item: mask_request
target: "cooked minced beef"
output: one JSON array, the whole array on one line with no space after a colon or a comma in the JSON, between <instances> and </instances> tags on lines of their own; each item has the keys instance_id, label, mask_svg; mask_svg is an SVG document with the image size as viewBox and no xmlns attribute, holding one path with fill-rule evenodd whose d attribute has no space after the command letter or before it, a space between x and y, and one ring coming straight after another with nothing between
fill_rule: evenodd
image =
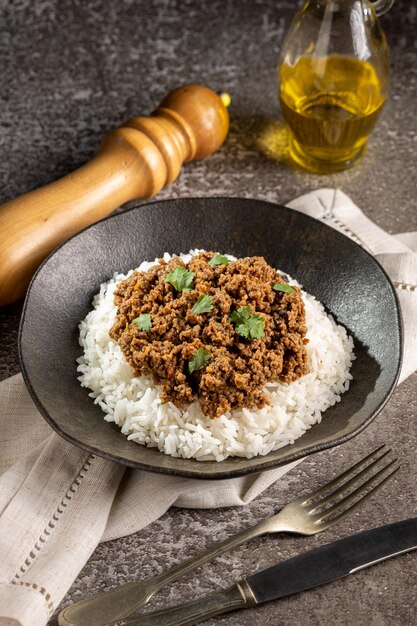
<instances>
[{"instance_id":1,"label":"cooked minced beef","mask_svg":"<svg viewBox=\"0 0 417 626\"><path fill-rule=\"evenodd\" d=\"M289 293L273 290L275 283L285 284L282 276L261 257L242 258L225 265L210 266L209 262L214 256L213 252L204 252L193 257L186 266L178 256L167 263L160 259L159 264L144 272L136 271L119 285L115 293L115 302L119 310L109 336L117 341L136 375L151 374L155 382L162 385L162 402L171 402L181 408L198 399L203 412L212 419L238 407L261 407L268 403L262 389L269 380L294 381L307 373L305 312L300 289L296 287ZM241 307L249 307L253 314L264 319L264 333L262 338L249 339L239 335L232 314ZM190 290L179 291L166 280L167 274L179 266L184 267L195 274ZM197 314L191 310L202 293L211 296L212 309L207 313ZM201 368L190 373L190 363L198 351L203 348L208 358ZM136 323L140 314L150 314L151 328L147 331L141 330Z\"/></svg>"}]
</instances>

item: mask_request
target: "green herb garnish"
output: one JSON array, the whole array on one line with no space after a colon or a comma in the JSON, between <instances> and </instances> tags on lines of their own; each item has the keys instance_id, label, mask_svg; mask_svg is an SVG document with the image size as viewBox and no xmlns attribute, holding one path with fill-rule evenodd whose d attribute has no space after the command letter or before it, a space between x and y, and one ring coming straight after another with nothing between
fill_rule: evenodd
<instances>
[{"instance_id":1,"label":"green herb garnish","mask_svg":"<svg viewBox=\"0 0 417 626\"><path fill-rule=\"evenodd\" d=\"M208 364L211 359L211 355L209 351L204 348L199 348L196 352L188 364L188 370L190 374L203 368Z\"/></svg>"},{"instance_id":2,"label":"green herb garnish","mask_svg":"<svg viewBox=\"0 0 417 626\"><path fill-rule=\"evenodd\" d=\"M288 293L292 293L295 291L293 287L287 284L277 283L273 285L273 289L277 291Z\"/></svg>"},{"instance_id":3,"label":"green herb garnish","mask_svg":"<svg viewBox=\"0 0 417 626\"><path fill-rule=\"evenodd\" d=\"M213 308L212 299L211 295L201 294L196 302L192 308L192 311L197 314L200 314L210 312Z\"/></svg>"},{"instance_id":4,"label":"green herb garnish","mask_svg":"<svg viewBox=\"0 0 417 626\"><path fill-rule=\"evenodd\" d=\"M134 324L141 330L145 332L147 332L151 329L152 325L151 316L149 313L143 313L145 314L141 314L131 322Z\"/></svg>"},{"instance_id":5,"label":"green herb garnish","mask_svg":"<svg viewBox=\"0 0 417 626\"><path fill-rule=\"evenodd\" d=\"M235 331L240 335L248 339L260 339L264 336L265 324L265 319L261 316L253 314L250 307L245 306L239 308L231 313L230 319L235 325Z\"/></svg>"},{"instance_id":6,"label":"green herb garnish","mask_svg":"<svg viewBox=\"0 0 417 626\"><path fill-rule=\"evenodd\" d=\"M195 277L194 273L181 266L177 266L174 270L170 271L164 278L165 281L169 283L178 291L191 291L193 281Z\"/></svg>"},{"instance_id":7,"label":"green herb garnish","mask_svg":"<svg viewBox=\"0 0 417 626\"><path fill-rule=\"evenodd\" d=\"M232 261L225 256L220 254L215 254L212 258L208 263L211 267L212 267L220 265L228 265Z\"/></svg>"}]
</instances>

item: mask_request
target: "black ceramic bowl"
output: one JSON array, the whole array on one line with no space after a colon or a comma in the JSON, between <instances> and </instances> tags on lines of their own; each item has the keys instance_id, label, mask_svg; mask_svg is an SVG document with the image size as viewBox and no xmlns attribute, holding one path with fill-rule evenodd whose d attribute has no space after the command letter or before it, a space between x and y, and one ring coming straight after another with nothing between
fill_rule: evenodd
<instances>
[{"instance_id":1,"label":"black ceramic bowl","mask_svg":"<svg viewBox=\"0 0 417 626\"><path fill-rule=\"evenodd\" d=\"M32 397L43 416L57 432L72 443L98 455L127 465L152 471L201 478L227 478L273 468L306 455L342 443L358 433L377 415L389 398L398 376L401 360L401 318L395 292L385 272L372 256L351 240L320 222L288 208L256 200L229 198L199 198L156 202L112 216L82 231L53 252L36 273L26 297L19 334L20 358L23 375ZM220 462L202 462L174 458L127 440L116 425L104 421L102 412L77 381L76 358L81 355L77 326L91 308L91 302L101 283L108 280L115 271L125 272L142 261L161 256L165 250L171 253L188 252L192 247L229 253L238 256L262 255L272 265L286 271L300 282L306 290L317 297L354 338L356 359L352 367L353 383L341 402L327 410L321 421L293 444L264 456L250 459L230 458Z\"/></svg>"}]
</instances>

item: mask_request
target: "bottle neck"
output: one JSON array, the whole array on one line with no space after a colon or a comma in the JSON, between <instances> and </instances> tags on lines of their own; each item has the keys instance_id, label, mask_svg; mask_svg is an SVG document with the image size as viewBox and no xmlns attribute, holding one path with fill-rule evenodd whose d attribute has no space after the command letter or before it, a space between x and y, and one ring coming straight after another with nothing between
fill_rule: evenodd
<instances>
[{"instance_id":1,"label":"bottle neck","mask_svg":"<svg viewBox=\"0 0 417 626\"><path fill-rule=\"evenodd\" d=\"M350 14L355 5L359 5L363 4L363 0L309 0L305 7L308 7L315 13L317 18L323 19L327 18L328 19L335 15L346 16Z\"/></svg>"},{"instance_id":2,"label":"bottle neck","mask_svg":"<svg viewBox=\"0 0 417 626\"><path fill-rule=\"evenodd\" d=\"M374 10L377 16L382 15L391 9L395 1L396 0L311 0L311 5L319 11L329 10L328 11L343 13L350 11L353 5L362 4L363 8L372 7Z\"/></svg>"}]
</instances>

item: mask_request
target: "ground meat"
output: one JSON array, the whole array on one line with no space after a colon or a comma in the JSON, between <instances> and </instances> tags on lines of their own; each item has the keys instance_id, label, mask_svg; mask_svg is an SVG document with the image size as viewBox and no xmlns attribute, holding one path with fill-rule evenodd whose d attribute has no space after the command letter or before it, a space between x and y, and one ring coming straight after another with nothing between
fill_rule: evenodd
<instances>
[{"instance_id":1,"label":"ground meat","mask_svg":"<svg viewBox=\"0 0 417 626\"><path fill-rule=\"evenodd\" d=\"M136 375L151 374L155 382L162 386L162 402L172 402L181 409L197 399L205 415L215 418L237 407L260 408L267 403L263 390L265 383L272 380L291 382L307 373L305 312L300 290L296 286L291 293L273 290L273 284L285 282L281 275L261 257L243 258L225 265L209 266L214 253L208 252L195 255L186 266L178 256L167 263L160 259L158 264L145 272L135 272L119 285L115 293L115 302L119 310L109 336L117 341ZM230 317L240 307L250 307L252 313L264 319L264 334L262 338L249 339L239 335ZM195 275L190 291L178 291L164 279L177 266L185 267ZM208 351L209 359L202 368L190 374L188 365L201 347ZM212 311L196 315L192 309L202 293L211 296ZM145 332L132 322L142 314L151 314L151 329Z\"/></svg>"}]
</instances>

